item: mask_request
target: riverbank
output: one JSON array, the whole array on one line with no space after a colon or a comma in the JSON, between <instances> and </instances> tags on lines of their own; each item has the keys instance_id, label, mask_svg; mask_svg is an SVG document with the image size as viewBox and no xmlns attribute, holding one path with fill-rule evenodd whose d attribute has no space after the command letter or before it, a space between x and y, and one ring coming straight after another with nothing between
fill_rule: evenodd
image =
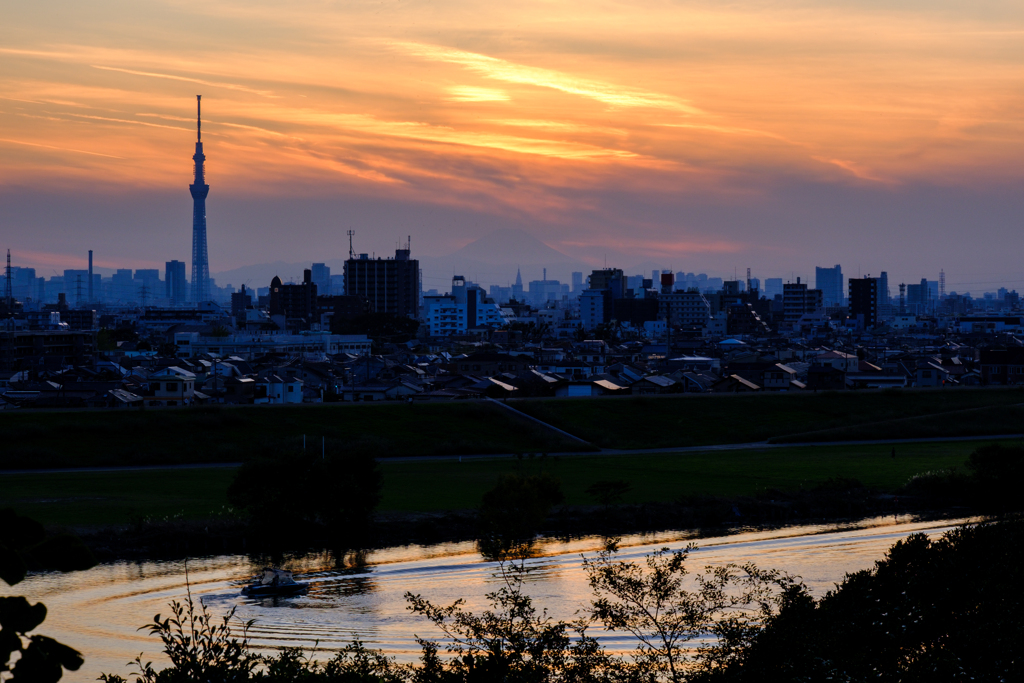
<instances>
[{"instance_id":1,"label":"riverbank","mask_svg":"<svg viewBox=\"0 0 1024 683\"><path fill-rule=\"evenodd\" d=\"M602 503L587 491L601 480L625 483L621 498L613 502L632 505L668 504L695 497L753 498L772 490L794 492L811 489L829 480L855 480L880 493L894 493L916 474L960 466L984 441L784 447L676 453L584 454L567 457L504 457L491 459L382 461L383 487L378 512L435 515L477 509L485 491L493 487L502 474L545 474L560 480L566 506L585 507ZM228 505L226 491L235 474L235 468L51 472L0 475L0 507L11 507L49 526L71 527L81 534L108 527L127 527L160 522L210 524L237 516Z\"/></svg>"},{"instance_id":2,"label":"riverbank","mask_svg":"<svg viewBox=\"0 0 1024 683\"><path fill-rule=\"evenodd\" d=\"M459 460L382 461L384 483L370 544L375 547L473 540L480 537L475 510L485 492L505 474L545 474L561 481L565 504L555 508L540 532L549 536L620 535L667 528L724 530L732 527L824 522L894 514L965 515L974 511L896 495L914 475L958 467L985 441L805 447L632 455L595 455ZM0 500L52 527L79 533L101 560L179 558L198 555L319 551L326 541L298 533L288 544L272 544L226 503L226 489L234 475L233 469L175 469L111 472L38 473L0 476ZM603 480L623 483L622 497L602 505L587 489Z\"/></svg>"},{"instance_id":3,"label":"riverbank","mask_svg":"<svg viewBox=\"0 0 1024 683\"><path fill-rule=\"evenodd\" d=\"M977 515L978 511L961 505L938 508L928 500L895 496L870 489L851 481L833 481L811 490L794 492L769 491L755 497L693 497L669 503L622 504L607 506L560 506L553 511L539 531L540 536L565 539L593 536L624 536L673 530L692 531L694 536L727 535L738 530L762 530L791 525L850 523L870 517L891 516L895 519L947 519ZM130 525L101 528L79 535L100 562L189 559L195 557L238 554L268 558L277 564L290 557L329 550L327 538L305 537L283 545L268 540L241 518L222 517L205 520L166 519L141 521ZM377 515L364 551L407 545L423 545L477 541L480 537L477 515L473 509L437 512L390 512ZM344 563L347 557L335 557L335 562Z\"/></svg>"}]
</instances>

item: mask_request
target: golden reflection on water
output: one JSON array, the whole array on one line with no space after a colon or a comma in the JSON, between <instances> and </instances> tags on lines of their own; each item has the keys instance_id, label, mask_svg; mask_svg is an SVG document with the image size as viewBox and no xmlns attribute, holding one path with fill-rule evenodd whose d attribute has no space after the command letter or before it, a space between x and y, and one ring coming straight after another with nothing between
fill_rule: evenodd
<instances>
[{"instance_id":1,"label":"golden reflection on water","mask_svg":"<svg viewBox=\"0 0 1024 683\"><path fill-rule=\"evenodd\" d=\"M265 561L245 556L219 556L189 560L187 570L193 596L199 597L218 615L234 607L242 620L256 619L251 633L255 647L266 650L284 646L317 647L324 658L357 638L370 648L379 648L405 662L417 658L416 635L431 638L437 635L429 623L408 613L403 595L409 590L442 605L463 597L471 611L486 606L485 594L499 587L495 563L483 559L473 541L422 546L413 545L370 551L358 565L338 570L326 554L312 554L287 561L285 565L312 586L307 595L292 598L249 600L239 594L240 584ZM48 616L40 631L84 652L86 665L67 680L94 680L102 672L127 674L126 663L140 653L158 663L164 661L157 639L137 629L158 613L167 614L169 601L185 597L186 563L180 562L119 562L69 574L49 573L33 575L7 593L24 595L47 604ZM619 558L636 560L661 547L679 548L694 540L700 548L691 555L690 568L744 561L800 575L814 594L821 595L850 572L871 567L896 540L919 531L933 536L969 520L898 521L886 516L848 524L807 525L765 530L741 530L726 536L698 538L694 532L671 531L622 537ZM590 592L579 556L600 551L608 540L597 536L578 539L541 538L532 547L526 590L555 618L570 619L589 602ZM595 632L610 651L630 650L632 642L624 635Z\"/></svg>"}]
</instances>

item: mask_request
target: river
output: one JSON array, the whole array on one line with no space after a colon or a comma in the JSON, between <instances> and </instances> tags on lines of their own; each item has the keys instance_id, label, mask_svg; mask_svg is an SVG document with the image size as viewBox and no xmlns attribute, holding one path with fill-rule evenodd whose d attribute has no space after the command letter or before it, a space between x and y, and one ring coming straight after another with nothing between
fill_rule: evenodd
<instances>
[{"instance_id":1,"label":"river","mask_svg":"<svg viewBox=\"0 0 1024 683\"><path fill-rule=\"evenodd\" d=\"M325 555L309 555L287 563L298 579L312 584L308 595L286 599L249 600L240 596L237 582L257 572L253 559L244 555L197 558L187 562L188 579L193 596L200 597L216 616L234 607L239 618L256 620L251 632L254 647L270 650L283 646L318 647L320 657L330 657L333 651L357 639L402 661L413 661L419 653L414 637L435 638L438 634L430 623L408 612L404 595L409 590L442 605L463 597L473 611L486 605L485 594L499 587L495 564L482 558L473 542L403 547L371 551L362 567L336 570ZM137 655L161 665L166 662L157 639L138 629L158 613L169 614L168 602L185 597L186 562L123 562L104 564L82 572L33 574L12 589L4 586L4 592L43 601L50 611L39 631L81 651L87 660L82 670L66 675L68 681L93 681L102 672L128 674L133 670L125 665ZM639 559L659 547L681 548L693 539L699 547L687 564L690 568L751 561L762 567L782 570L801 577L815 595L822 595L847 573L872 567L895 541L920 531L933 537L968 520L925 520L885 517L844 524L808 525L741 531L723 536L695 539L691 532L670 531L622 538L619 555L623 559ZM554 617L568 619L589 602L590 592L579 556L597 552L605 543L599 536L567 541L540 539L529 563L527 592ZM631 649L630 640L613 634L597 633L610 651Z\"/></svg>"}]
</instances>

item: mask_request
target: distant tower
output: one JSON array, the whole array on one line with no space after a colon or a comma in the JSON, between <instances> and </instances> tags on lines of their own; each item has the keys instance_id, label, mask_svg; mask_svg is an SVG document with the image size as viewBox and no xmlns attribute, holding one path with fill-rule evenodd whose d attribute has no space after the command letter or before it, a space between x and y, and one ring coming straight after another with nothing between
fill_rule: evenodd
<instances>
[{"instance_id":1,"label":"distant tower","mask_svg":"<svg viewBox=\"0 0 1024 683\"><path fill-rule=\"evenodd\" d=\"M204 167L205 157L201 140L201 96L197 94L197 135L196 150L194 156L194 183L189 186L194 201L193 218L192 271L191 295L193 303L199 303L211 300L207 242L207 233L205 201L209 191L209 185L206 185Z\"/></svg>"},{"instance_id":2,"label":"distant tower","mask_svg":"<svg viewBox=\"0 0 1024 683\"><path fill-rule=\"evenodd\" d=\"M88 295L88 302L91 304L94 300L93 277L93 250L88 250L88 285L87 289Z\"/></svg>"},{"instance_id":3,"label":"distant tower","mask_svg":"<svg viewBox=\"0 0 1024 683\"><path fill-rule=\"evenodd\" d=\"M944 270L940 270L940 274L938 290L938 296L940 300L944 300L946 295L945 288L945 277Z\"/></svg>"},{"instance_id":4,"label":"distant tower","mask_svg":"<svg viewBox=\"0 0 1024 683\"><path fill-rule=\"evenodd\" d=\"M13 297L12 278L11 255L10 249L8 249L5 276L5 288L4 299L8 312L13 311Z\"/></svg>"}]
</instances>

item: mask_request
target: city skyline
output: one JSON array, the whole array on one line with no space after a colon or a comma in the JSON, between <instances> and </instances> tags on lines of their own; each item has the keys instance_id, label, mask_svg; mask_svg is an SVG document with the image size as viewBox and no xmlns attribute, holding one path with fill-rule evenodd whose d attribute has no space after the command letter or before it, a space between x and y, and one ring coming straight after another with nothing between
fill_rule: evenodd
<instances>
[{"instance_id":1,"label":"city skyline","mask_svg":"<svg viewBox=\"0 0 1024 683\"><path fill-rule=\"evenodd\" d=\"M189 260L186 150L194 134L187 103L199 91L209 100L207 134L219 191L210 207L212 274L255 263L319 261L347 254L346 229L356 229L360 252L386 254L411 233L417 256L442 257L497 229L520 229L592 267L660 262L661 267L721 276L750 267L762 277L812 277L812 267L843 263L845 274L889 272L890 283L933 279L945 269L949 290L978 292L1019 286L1021 152L1022 130L1018 119L1024 11L1009 3L980 3L969 8L932 3L807 5L795 2L717 8L698 3L650 6L641 13L609 5L592 12L522 3L506 9L474 8L469 19L456 19L467 6L448 2L431 9L391 4L332 9L300 2L283 17L268 6L159 4L136 9L102 1L93 12L56 2L52 14L28 6L13 8L0 51L0 119L5 126L0 167L0 229L18 264L41 271L82 267L91 248L99 268L161 268L167 260Z\"/></svg>"}]
</instances>

